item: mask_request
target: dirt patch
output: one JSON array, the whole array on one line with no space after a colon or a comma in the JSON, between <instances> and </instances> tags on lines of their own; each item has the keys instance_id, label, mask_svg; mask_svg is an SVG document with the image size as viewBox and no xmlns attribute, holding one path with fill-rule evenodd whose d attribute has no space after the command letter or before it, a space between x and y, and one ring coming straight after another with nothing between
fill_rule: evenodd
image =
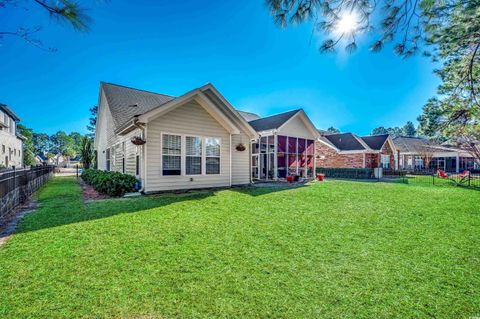
<instances>
[{"instance_id":1,"label":"dirt patch","mask_svg":"<svg viewBox=\"0 0 480 319\"><path fill-rule=\"evenodd\" d=\"M25 215L35 211L38 206L37 200L30 198L21 206L17 210L15 215L5 226L5 227L0 229L0 248L4 244L11 238L15 231L17 227L18 223Z\"/></svg>"},{"instance_id":2,"label":"dirt patch","mask_svg":"<svg viewBox=\"0 0 480 319\"><path fill-rule=\"evenodd\" d=\"M110 198L108 195L102 194L97 191L91 186L84 182L83 179L79 178L79 180L82 191L84 201L87 202L104 199L106 199Z\"/></svg>"}]
</instances>

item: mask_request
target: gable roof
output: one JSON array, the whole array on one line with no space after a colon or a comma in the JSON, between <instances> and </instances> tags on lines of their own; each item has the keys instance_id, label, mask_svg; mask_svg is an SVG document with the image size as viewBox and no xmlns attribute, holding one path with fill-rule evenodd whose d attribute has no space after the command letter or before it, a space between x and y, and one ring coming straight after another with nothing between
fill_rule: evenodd
<instances>
[{"instance_id":1,"label":"gable roof","mask_svg":"<svg viewBox=\"0 0 480 319\"><path fill-rule=\"evenodd\" d=\"M322 138L327 141L341 151L362 151L368 149L362 145L362 144L354 134L350 133L342 133L338 134L333 134L323 135Z\"/></svg>"},{"instance_id":2,"label":"gable roof","mask_svg":"<svg viewBox=\"0 0 480 319\"><path fill-rule=\"evenodd\" d=\"M454 152L454 149L449 150L449 149L433 142L425 138L419 137L414 137L398 136L393 139L393 143L398 150L399 148L402 153L421 153L426 151L433 152L441 150Z\"/></svg>"},{"instance_id":3,"label":"gable roof","mask_svg":"<svg viewBox=\"0 0 480 319\"><path fill-rule=\"evenodd\" d=\"M259 119L262 118L259 115L251 112L247 112L238 110L237 111L247 122Z\"/></svg>"},{"instance_id":4,"label":"gable roof","mask_svg":"<svg viewBox=\"0 0 480 319\"><path fill-rule=\"evenodd\" d=\"M20 119L7 105L0 103L0 110L2 111L12 118L15 122L19 122L20 120ZM3 120L4 119L0 119L2 122Z\"/></svg>"},{"instance_id":5,"label":"gable roof","mask_svg":"<svg viewBox=\"0 0 480 319\"><path fill-rule=\"evenodd\" d=\"M249 120L249 124L258 132L270 130L279 128L281 126L296 114L302 110L300 109L295 110L278 114L250 121Z\"/></svg>"},{"instance_id":6,"label":"gable roof","mask_svg":"<svg viewBox=\"0 0 480 319\"><path fill-rule=\"evenodd\" d=\"M134 116L143 114L153 109L174 99L175 97L163 94L156 93L124 86L105 82L101 82L100 84L108 103L114 122L116 128L120 127L130 120Z\"/></svg>"},{"instance_id":7,"label":"gable roof","mask_svg":"<svg viewBox=\"0 0 480 319\"><path fill-rule=\"evenodd\" d=\"M252 138L257 136L256 132L240 114L231 105L212 84L209 83L189 91L177 97L152 92L110 83L100 82L100 92L104 94L114 122L114 133L119 134L127 132L139 122L143 121L146 123L150 118L167 112L190 100L195 101L204 107L215 118L224 126L230 130L233 134L237 134L239 124Z\"/></svg>"},{"instance_id":8,"label":"gable roof","mask_svg":"<svg viewBox=\"0 0 480 319\"><path fill-rule=\"evenodd\" d=\"M389 136L389 134L383 134L381 135L364 136L360 138L368 145L369 149L370 148L374 150L381 150L382 148Z\"/></svg>"}]
</instances>

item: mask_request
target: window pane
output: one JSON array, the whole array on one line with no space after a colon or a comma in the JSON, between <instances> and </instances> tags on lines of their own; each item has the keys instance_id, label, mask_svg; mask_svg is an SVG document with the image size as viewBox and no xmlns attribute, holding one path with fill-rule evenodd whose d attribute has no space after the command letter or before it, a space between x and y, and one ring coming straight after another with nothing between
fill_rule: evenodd
<instances>
[{"instance_id":1,"label":"window pane","mask_svg":"<svg viewBox=\"0 0 480 319\"><path fill-rule=\"evenodd\" d=\"M186 174L189 175L197 175L201 174L202 164L201 157L186 156Z\"/></svg>"},{"instance_id":2,"label":"window pane","mask_svg":"<svg viewBox=\"0 0 480 319\"><path fill-rule=\"evenodd\" d=\"M218 138L207 138L205 139L206 147L206 156L220 156L220 139Z\"/></svg>"},{"instance_id":3,"label":"window pane","mask_svg":"<svg viewBox=\"0 0 480 319\"><path fill-rule=\"evenodd\" d=\"M191 137L187 136L186 139L186 155L201 156L202 154L202 141L200 137Z\"/></svg>"},{"instance_id":4,"label":"window pane","mask_svg":"<svg viewBox=\"0 0 480 319\"><path fill-rule=\"evenodd\" d=\"M181 173L181 157L179 156L163 155L162 159L163 169L163 175L180 175Z\"/></svg>"},{"instance_id":5,"label":"window pane","mask_svg":"<svg viewBox=\"0 0 480 319\"><path fill-rule=\"evenodd\" d=\"M180 155L181 153L181 136L164 134L163 136L162 145L163 155Z\"/></svg>"},{"instance_id":6,"label":"window pane","mask_svg":"<svg viewBox=\"0 0 480 319\"><path fill-rule=\"evenodd\" d=\"M206 174L219 174L220 172L220 158L218 157L207 157L206 160Z\"/></svg>"}]
</instances>

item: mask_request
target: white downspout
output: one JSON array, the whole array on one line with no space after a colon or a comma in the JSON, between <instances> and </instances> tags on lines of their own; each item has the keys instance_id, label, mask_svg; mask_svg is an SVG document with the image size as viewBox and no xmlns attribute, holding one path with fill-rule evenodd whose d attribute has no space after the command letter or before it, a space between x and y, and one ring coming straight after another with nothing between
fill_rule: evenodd
<instances>
[{"instance_id":1,"label":"white downspout","mask_svg":"<svg viewBox=\"0 0 480 319\"><path fill-rule=\"evenodd\" d=\"M146 157L147 157L146 143L141 146L142 148L141 152L142 158L143 159L138 162L143 164L144 165L140 167L141 185L142 185L140 190L138 191L143 192L144 192L146 187L147 179L147 161ZM136 118L133 122L134 126L141 130L141 135L144 140L147 141L147 129L146 125L138 123Z\"/></svg>"},{"instance_id":2,"label":"white downspout","mask_svg":"<svg viewBox=\"0 0 480 319\"><path fill-rule=\"evenodd\" d=\"M229 136L229 140L230 146L229 145L230 151L230 155L229 153L230 158L229 163L229 182L230 188L232 185L232 135L230 132Z\"/></svg>"}]
</instances>

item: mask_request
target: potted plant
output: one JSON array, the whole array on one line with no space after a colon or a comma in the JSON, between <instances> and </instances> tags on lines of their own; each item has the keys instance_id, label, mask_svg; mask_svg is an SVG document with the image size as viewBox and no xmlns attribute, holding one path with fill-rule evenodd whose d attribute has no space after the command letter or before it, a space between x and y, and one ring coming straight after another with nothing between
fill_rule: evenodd
<instances>
[{"instance_id":1,"label":"potted plant","mask_svg":"<svg viewBox=\"0 0 480 319\"><path fill-rule=\"evenodd\" d=\"M135 136L131 138L131 142L135 145L142 145L146 143L146 142L142 137L138 136Z\"/></svg>"},{"instance_id":2,"label":"potted plant","mask_svg":"<svg viewBox=\"0 0 480 319\"><path fill-rule=\"evenodd\" d=\"M240 143L236 146L236 150L239 151L245 151L246 149L246 145L242 143Z\"/></svg>"}]
</instances>

